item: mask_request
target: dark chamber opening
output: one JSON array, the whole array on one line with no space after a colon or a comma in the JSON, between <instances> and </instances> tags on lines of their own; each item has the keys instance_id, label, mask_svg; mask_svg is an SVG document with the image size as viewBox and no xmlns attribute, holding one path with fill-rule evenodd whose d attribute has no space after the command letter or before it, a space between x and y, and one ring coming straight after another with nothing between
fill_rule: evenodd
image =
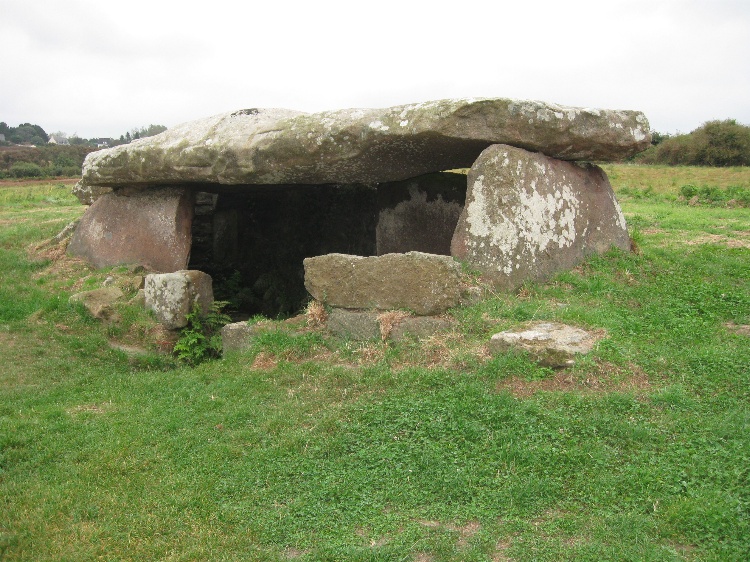
<instances>
[{"instance_id":1,"label":"dark chamber opening","mask_svg":"<svg viewBox=\"0 0 750 562\"><path fill-rule=\"evenodd\" d=\"M216 191L197 193L189 268L203 271L213 276L215 299L230 302L229 310L238 320L257 314L272 318L285 318L299 313L308 302L309 296L304 286L304 258L332 253L340 253L367 256L413 251L450 255L451 239L466 197L466 178L464 174L442 172L374 186L353 184L337 185L274 185L212 186Z\"/></svg>"},{"instance_id":2,"label":"dark chamber opening","mask_svg":"<svg viewBox=\"0 0 750 562\"><path fill-rule=\"evenodd\" d=\"M203 271L213 276L215 299L229 301L230 312L239 319L259 314L272 318L284 318L300 313L310 298L304 286L303 259L332 252L371 256L376 250L377 190L368 186L305 185L300 186L243 186L215 193L198 193L193 227L193 239L189 268Z\"/></svg>"}]
</instances>

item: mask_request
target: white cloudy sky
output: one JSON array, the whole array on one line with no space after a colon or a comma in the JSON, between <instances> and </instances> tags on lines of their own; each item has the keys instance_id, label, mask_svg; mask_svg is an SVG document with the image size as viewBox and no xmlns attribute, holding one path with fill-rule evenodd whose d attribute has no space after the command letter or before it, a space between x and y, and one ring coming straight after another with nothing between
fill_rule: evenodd
<instances>
[{"instance_id":1,"label":"white cloudy sky","mask_svg":"<svg viewBox=\"0 0 750 562\"><path fill-rule=\"evenodd\" d=\"M379 0L375 2L324 0L210 0L0 0L0 119L13 127L23 122L38 123L48 132L61 131L86 137L118 136L128 130L153 123L168 126L217 113L251 107L283 107L307 111L353 107L381 107L448 97L505 97L542 100L566 105L644 110L654 131L687 133L708 120L731 118L750 125L750 0L493 0Z\"/></svg>"}]
</instances>

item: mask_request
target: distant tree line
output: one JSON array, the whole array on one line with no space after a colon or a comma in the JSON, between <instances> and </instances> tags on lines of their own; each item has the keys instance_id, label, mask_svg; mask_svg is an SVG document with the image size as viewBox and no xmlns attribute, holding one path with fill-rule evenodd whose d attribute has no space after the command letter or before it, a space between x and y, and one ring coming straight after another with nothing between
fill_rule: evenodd
<instances>
[{"instance_id":1,"label":"distant tree line","mask_svg":"<svg viewBox=\"0 0 750 562\"><path fill-rule=\"evenodd\" d=\"M0 134L4 136L6 144L32 144L38 146L48 143L49 137L41 126L28 123L21 124L16 127L10 127L4 122L0 122Z\"/></svg>"},{"instance_id":2,"label":"distant tree line","mask_svg":"<svg viewBox=\"0 0 750 562\"><path fill-rule=\"evenodd\" d=\"M688 134L669 135L656 132L652 133L652 145L648 150L634 157L635 162L648 164L684 165L726 167L731 166L750 166L750 126L739 124L735 119L709 121Z\"/></svg>"},{"instance_id":3,"label":"distant tree line","mask_svg":"<svg viewBox=\"0 0 750 562\"><path fill-rule=\"evenodd\" d=\"M152 124L146 127L137 128L127 132L119 137L119 140L115 141L113 145L125 144L138 139L153 136L167 130L167 127L163 125L156 125Z\"/></svg>"},{"instance_id":4,"label":"distant tree line","mask_svg":"<svg viewBox=\"0 0 750 562\"><path fill-rule=\"evenodd\" d=\"M4 141L0 136L0 179L11 178L73 177L80 175L83 162L87 154L98 149L128 143L134 140L155 135L166 130L166 126L152 124L146 127L135 128L120 136L119 140L108 138L100 138L84 139L75 134L68 136L64 131L47 134L41 126L28 123L24 123L16 127L10 127L4 122L0 122L0 135L4 135Z\"/></svg>"}]
</instances>

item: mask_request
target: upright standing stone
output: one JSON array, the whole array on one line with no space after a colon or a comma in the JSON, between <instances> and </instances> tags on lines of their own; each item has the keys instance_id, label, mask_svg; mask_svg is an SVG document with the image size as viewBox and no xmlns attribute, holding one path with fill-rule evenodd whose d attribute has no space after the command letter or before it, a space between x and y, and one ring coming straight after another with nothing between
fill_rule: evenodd
<instances>
[{"instance_id":1,"label":"upright standing stone","mask_svg":"<svg viewBox=\"0 0 750 562\"><path fill-rule=\"evenodd\" d=\"M483 152L470 170L466 203L452 240L451 254L480 271L500 289L513 289L528 280L542 280L559 271L571 268L591 254L604 252L613 246L623 249L629 249L629 239L624 218L605 173L598 166L566 162L506 145L494 145Z\"/></svg>"},{"instance_id":2,"label":"upright standing stone","mask_svg":"<svg viewBox=\"0 0 750 562\"><path fill-rule=\"evenodd\" d=\"M68 253L84 258L98 268L124 264L140 264L152 271L169 272L187 268L191 245L191 228L194 209L194 197L190 189L161 188L145 191L132 191L124 190L104 195L95 201L83 216L68 246Z\"/></svg>"}]
</instances>

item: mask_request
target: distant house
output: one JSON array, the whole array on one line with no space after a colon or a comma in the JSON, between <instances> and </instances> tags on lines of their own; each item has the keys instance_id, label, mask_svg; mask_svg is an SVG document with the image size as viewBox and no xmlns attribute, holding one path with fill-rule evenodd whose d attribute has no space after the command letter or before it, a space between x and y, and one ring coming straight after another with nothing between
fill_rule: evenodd
<instances>
[{"instance_id":1,"label":"distant house","mask_svg":"<svg viewBox=\"0 0 750 562\"><path fill-rule=\"evenodd\" d=\"M48 143L50 144L65 145L69 145L69 142L67 138L58 135L50 134L49 137Z\"/></svg>"},{"instance_id":2,"label":"distant house","mask_svg":"<svg viewBox=\"0 0 750 562\"><path fill-rule=\"evenodd\" d=\"M106 148L110 146L114 139L110 138L99 138L95 140L97 148Z\"/></svg>"}]
</instances>

